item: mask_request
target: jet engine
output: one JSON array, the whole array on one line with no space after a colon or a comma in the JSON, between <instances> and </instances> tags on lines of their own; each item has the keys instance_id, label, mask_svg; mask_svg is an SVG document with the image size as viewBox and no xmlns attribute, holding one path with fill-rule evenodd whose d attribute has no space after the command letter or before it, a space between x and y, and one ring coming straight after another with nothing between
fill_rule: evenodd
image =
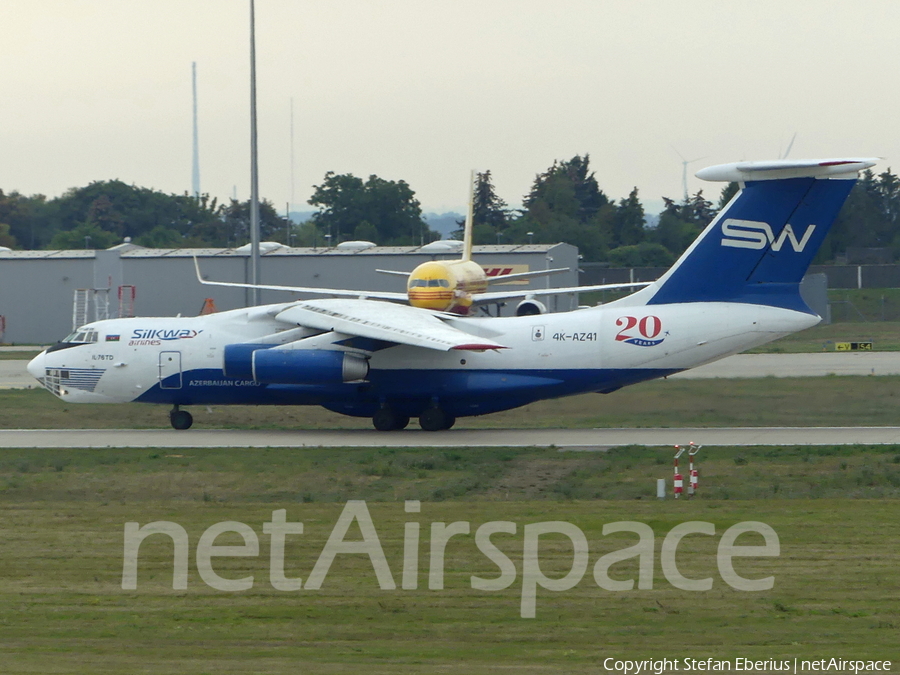
<instances>
[{"instance_id":1,"label":"jet engine","mask_svg":"<svg viewBox=\"0 0 900 675\"><path fill-rule=\"evenodd\" d=\"M532 298L521 301L516 307L515 314L517 316L528 316L544 314L547 312L546 306L542 303Z\"/></svg>"},{"instance_id":2,"label":"jet engine","mask_svg":"<svg viewBox=\"0 0 900 675\"><path fill-rule=\"evenodd\" d=\"M334 384L364 379L368 374L368 361L364 358L341 351L306 349L301 350L273 349L265 345L238 344L225 346L225 374L230 377L243 377L264 384Z\"/></svg>"}]
</instances>

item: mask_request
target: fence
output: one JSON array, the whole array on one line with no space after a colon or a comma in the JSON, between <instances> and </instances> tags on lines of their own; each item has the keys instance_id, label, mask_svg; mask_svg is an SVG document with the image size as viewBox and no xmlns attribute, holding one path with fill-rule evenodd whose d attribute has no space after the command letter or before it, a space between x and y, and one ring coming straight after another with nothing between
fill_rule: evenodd
<instances>
[{"instance_id":1,"label":"fence","mask_svg":"<svg viewBox=\"0 0 900 675\"><path fill-rule=\"evenodd\" d=\"M804 297L813 309L825 318L826 322L857 322L900 321L900 265L894 264L874 265L816 265L810 267L805 281L811 281L818 275L823 275L828 284L804 285ZM580 285L625 283L633 281L653 281L665 272L667 268L611 268L602 263L582 263L579 278Z\"/></svg>"}]
</instances>

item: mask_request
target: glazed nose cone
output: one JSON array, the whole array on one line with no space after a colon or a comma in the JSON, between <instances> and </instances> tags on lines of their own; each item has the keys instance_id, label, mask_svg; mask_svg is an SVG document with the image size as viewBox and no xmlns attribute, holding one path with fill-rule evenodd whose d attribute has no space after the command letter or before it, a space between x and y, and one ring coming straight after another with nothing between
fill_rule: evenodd
<instances>
[{"instance_id":1,"label":"glazed nose cone","mask_svg":"<svg viewBox=\"0 0 900 675\"><path fill-rule=\"evenodd\" d=\"M27 369L30 375L42 383L45 376L45 352L42 352L32 359L28 364Z\"/></svg>"}]
</instances>

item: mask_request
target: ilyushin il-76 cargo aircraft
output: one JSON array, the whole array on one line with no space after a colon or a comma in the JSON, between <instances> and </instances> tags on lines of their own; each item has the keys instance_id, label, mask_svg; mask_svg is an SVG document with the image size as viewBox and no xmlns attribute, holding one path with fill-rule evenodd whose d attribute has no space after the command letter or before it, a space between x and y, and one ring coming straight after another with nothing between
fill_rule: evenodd
<instances>
[{"instance_id":1,"label":"ilyushin il-76 cargo aircraft","mask_svg":"<svg viewBox=\"0 0 900 675\"><path fill-rule=\"evenodd\" d=\"M451 428L456 419L515 408L539 400L589 392L609 393L621 387L687 370L815 325L821 320L802 300L798 285L861 171L878 160L853 158L828 160L745 162L709 167L696 175L705 180L738 182L741 189L663 277L630 295L604 305L567 312L514 317L468 317L375 299L325 298L251 307L197 317L112 319L88 324L31 360L29 370L46 388L67 402L143 402L171 406L170 421L177 430L190 427L193 419L184 406L236 404L318 405L341 414L371 418L378 430L402 429L416 416L422 429L433 431Z\"/></svg>"}]
</instances>

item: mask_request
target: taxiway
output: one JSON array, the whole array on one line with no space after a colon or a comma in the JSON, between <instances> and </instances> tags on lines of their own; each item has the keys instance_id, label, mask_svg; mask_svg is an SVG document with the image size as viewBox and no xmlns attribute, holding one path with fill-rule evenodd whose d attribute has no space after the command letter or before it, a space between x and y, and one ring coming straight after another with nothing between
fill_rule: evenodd
<instances>
[{"instance_id":1,"label":"taxiway","mask_svg":"<svg viewBox=\"0 0 900 675\"><path fill-rule=\"evenodd\" d=\"M426 432L415 429L393 432L379 432L372 430L194 430L0 430L0 448L190 448L194 449L228 447L255 448L278 447L526 447L556 447L562 450L596 451L625 445L668 446L693 442L708 446L791 445L799 446L864 445L900 444L900 427L745 427L737 428L553 429L488 429L484 430L456 429L440 432Z\"/></svg>"}]
</instances>

